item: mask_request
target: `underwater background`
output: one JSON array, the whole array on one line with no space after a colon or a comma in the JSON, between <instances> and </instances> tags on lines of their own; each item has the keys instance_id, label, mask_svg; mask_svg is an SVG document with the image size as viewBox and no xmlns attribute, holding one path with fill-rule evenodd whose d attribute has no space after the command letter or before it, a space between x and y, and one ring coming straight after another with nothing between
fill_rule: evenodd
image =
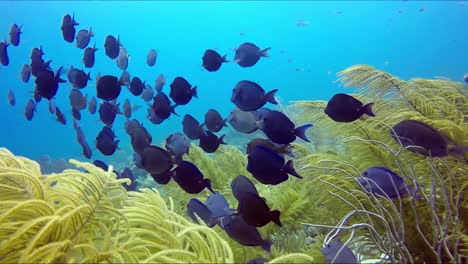
<instances>
[{"instance_id":1,"label":"underwater background","mask_svg":"<svg viewBox=\"0 0 468 264\"><path fill-rule=\"evenodd\" d=\"M457 156L429 157L401 149L389 133L390 127L403 120L414 119L433 125L455 146L468 147L467 29L468 2L458 1L409 1L97 1L0 1L0 39L7 39L12 23L22 25L21 44L17 47L8 46L10 65L0 67L0 117L0 262L138 262L247 263L332 263L379 262L386 263L465 263L468 252L467 220L468 210L468 156L466 152ZM94 68L83 68L92 78L81 92L95 97L97 73L119 76L123 72L104 54L104 39L109 34L119 36L130 57L127 71L154 87L156 77L162 73L166 78L165 92L169 94L169 85L176 76L183 76L198 89L198 97L176 109L178 114L157 125L147 120L148 103L123 86L117 102L122 104L127 97L133 106L141 106L130 117L141 122L151 135L153 145L162 146L169 135L182 131L182 117L188 113L201 121L210 107L226 118L236 106L230 101L234 86L241 80L257 81L267 92L278 88L277 105L265 105L288 114L295 125L314 124L306 133L311 143L298 139L293 143L294 167L303 179L291 178L275 186L253 182L271 208L281 211L282 227L272 224L258 229L262 238L272 241L271 251L239 244L220 227L209 228L193 221L186 215L187 204L193 197L205 202L210 193L206 190L197 194L186 194L173 180L166 186L158 185L146 171L135 167L130 137L124 129L125 118L118 114L112 128L119 141L116 153L106 157L95 148L95 139L103 125L98 116L83 110L80 125L93 151L91 159L85 158L76 138L68 95L73 86L69 82L61 83L54 101L67 117L67 124L62 126L48 110L47 100L42 99L32 120L25 120L25 107L34 90L34 79L25 84L20 77L21 65L30 63L30 51L41 46L54 71L61 66L82 69L82 50L63 40L60 28L64 14L74 14L78 30L92 28L94 35L87 47L97 46ZM247 166L246 144L255 137L264 137L263 133L245 134L237 132L229 124L216 135L226 134L225 141L213 154L206 154L194 140L184 159L193 163L235 209L236 202L230 184L238 174L252 178ZM377 197L365 192L355 180L370 166L384 166L393 170L409 185L417 187L419 197ZM323 113L326 103L337 93L353 94L362 101L375 103L376 118L366 117L351 123L335 123ZM262 49L270 47L268 58L261 58L253 67L243 68L233 62L237 47L244 42L253 42ZM229 60L217 72L209 72L202 67L202 56L206 49L214 49ZM126 191L129 181L117 174L127 167L131 168L140 192ZM323 251L334 240L340 240L353 250L341 254ZM150 48L158 51L156 66L150 67L145 62ZM105 172L88 163L99 159L114 167ZM16 105L11 106L7 100L10 89L16 96Z\"/></svg>"}]
</instances>

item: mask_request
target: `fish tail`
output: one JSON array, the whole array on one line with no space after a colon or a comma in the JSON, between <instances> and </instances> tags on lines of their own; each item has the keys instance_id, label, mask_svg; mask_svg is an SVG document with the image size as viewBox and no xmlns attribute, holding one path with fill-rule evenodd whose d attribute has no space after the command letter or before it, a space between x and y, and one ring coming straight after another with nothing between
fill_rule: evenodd
<instances>
[{"instance_id":1,"label":"fish tail","mask_svg":"<svg viewBox=\"0 0 468 264\"><path fill-rule=\"evenodd\" d=\"M92 80L91 77L91 72L88 72L87 77L88 80Z\"/></svg>"},{"instance_id":2,"label":"fish tail","mask_svg":"<svg viewBox=\"0 0 468 264\"><path fill-rule=\"evenodd\" d=\"M227 58L227 54L221 57L221 61L222 63L227 62L229 62L229 60L227 60L226 56Z\"/></svg>"},{"instance_id":3,"label":"fish tail","mask_svg":"<svg viewBox=\"0 0 468 264\"><path fill-rule=\"evenodd\" d=\"M212 189L211 180L209 179L204 179L205 187L209 190L214 194L217 193Z\"/></svg>"},{"instance_id":4,"label":"fish tail","mask_svg":"<svg viewBox=\"0 0 468 264\"><path fill-rule=\"evenodd\" d=\"M117 114L122 114L121 110L120 109L120 103L119 103L115 106L115 110Z\"/></svg>"},{"instance_id":5,"label":"fish tail","mask_svg":"<svg viewBox=\"0 0 468 264\"><path fill-rule=\"evenodd\" d=\"M180 115L175 112L175 107L179 106L176 104L171 106L170 107L170 112L175 115L178 116Z\"/></svg>"},{"instance_id":6,"label":"fish tail","mask_svg":"<svg viewBox=\"0 0 468 264\"><path fill-rule=\"evenodd\" d=\"M310 142L310 140L306 137L305 133L307 129L313 127L313 125L312 124L308 124L306 125L305 125L298 127L294 130L294 134L298 137L299 137L304 140L308 142Z\"/></svg>"},{"instance_id":7,"label":"fish tail","mask_svg":"<svg viewBox=\"0 0 468 264\"><path fill-rule=\"evenodd\" d=\"M265 94L265 100L273 104L278 104L278 103L275 98L276 97L274 97L276 93L278 90L279 89L275 89Z\"/></svg>"},{"instance_id":8,"label":"fish tail","mask_svg":"<svg viewBox=\"0 0 468 264\"><path fill-rule=\"evenodd\" d=\"M260 51L260 56L263 57L270 57L268 53L268 52L271 48L269 47L267 48L266 48Z\"/></svg>"},{"instance_id":9,"label":"fish tail","mask_svg":"<svg viewBox=\"0 0 468 264\"><path fill-rule=\"evenodd\" d=\"M92 37L94 36L94 34L92 30L92 28L91 26L88 32L89 36Z\"/></svg>"},{"instance_id":10,"label":"fish tail","mask_svg":"<svg viewBox=\"0 0 468 264\"><path fill-rule=\"evenodd\" d=\"M293 162L294 161L290 160L285 164L284 171L287 173L295 177L300 178L304 178L298 174L295 170L293 166Z\"/></svg>"},{"instance_id":11,"label":"fish tail","mask_svg":"<svg viewBox=\"0 0 468 264\"><path fill-rule=\"evenodd\" d=\"M266 252L271 253L271 246L272 244L270 240L262 240L261 245L261 246Z\"/></svg>"},{"instance_id":12,"label":"fish tail","mask_svg":"<svg viewBox=\"0 0 468 264\"><path fill-rule=\"evenodd\" d=\"M362 113L366 114L373 117L376 115L372 112L372 108L374 104L375 103L371 103L364 105L361 109Z\"/></svg>"},{"instance_id":13,"label":"fish tail","mask_svg":"<svg viewBox=\"0 0 468 264\"><path fill-rule=\"evenodd\" d=\"M229 120L230 122L230 117L223 119L223 127L228 127L228 125L226 124Z\"/></svg>"},{"instance_id":14,"label":"fish tail","mask_svg":"<svg viewBox=\"0 0 468 264\"><path fill-rule=\"evenodd\" d=\"M196 86L191 89L191 93L193 97L198 98L197 91L197 86Z\"/></svg>"},{"instance_id":15,"label":"fish tail","mask_svg":"<svg viewBox=\"0 0 468 264\"><path fill-rule=\"evenodd\" d=\"M449 149L449 153L450 153L457 157L457 158L464 159L464 156L467 151L468 153L468 146L454 146Z\"/></svg>"},{"instance_id":16,"label":"fish tail","mask_svg":"<svg viewBox=\"0 0 468 264\"><path fill-rule=\"evenodd\" d=\"M50 61L45 62L43 66L45 67L43 68L50 69L50 64L52 61L53 60L48 60Z\"/></svg>"},{"instance_id":17,"label":"fish tail","mask_svg":"<svg viewBox=\"0 0 468 264\"><path fill-rule=\"evenodd\" d=\"M220 144L226 144L224 141L224 139L225 135L221 135L223 136L219 137L218 142Z\"/></svg>"},{"instance_id":18,"label":"fish tail","mask_svg":"<svg viewBox=\"0 0 468 264\"><path fill-rule=\"evenodd\" d=\"M274 210L269 212L269 219L279 226L282 226L280 219L280 213L281 215L280 211L276 210Z\"/></svg>"},{"instance_id":19,"label":"fish tail","mask_svg":"<svg viewBox=\"0 0 468 264\"><path fill-rule=\"evenodd\" d=\"M290 145L283 145L285 146L281 147L281 152L289 156L290 157L294 158L295 156L292 152L292 151L294 148L294 146Z\"/></svg>"}]
</instances>

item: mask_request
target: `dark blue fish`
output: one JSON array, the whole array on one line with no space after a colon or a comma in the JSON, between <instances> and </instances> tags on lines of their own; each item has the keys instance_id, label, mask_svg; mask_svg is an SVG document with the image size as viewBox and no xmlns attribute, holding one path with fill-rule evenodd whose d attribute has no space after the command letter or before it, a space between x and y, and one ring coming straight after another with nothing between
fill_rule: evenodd
<instances>
[{"instance_id":1,"label":"dark blue fish","mask_svg":"<svg viewBox=\"0 0 468 264\"><path fill-rule=\"evenodd\" d=\"M192 116L188 114L186 114L183 119L182 123L183 127L183 131L184 133L189 139L194 140L199 139L201 134L206 133L206 131L204 130L202 125Z\"/></svg>"},{"instance_id":2,"label":"dark blue fish","mask_svg":"<svg viewBox=\"0 0 468 264\"><path fill-rule=\"evenodd\" d=\"M166 81L165 77L161 74L159 74L155 82L155 89L157 92L161 92Z\"/></svg>"},{"instance_id":3,"label":"dark blue fish","mask_svg":"<svg viewBox=\"0 0 468 264\"><path fill-rule=\"evenodd\" d=\"M217 52L213 50L209 49L207 50L206 50L202 58L202 65L207 71L212 72L216 71L221 67L222 63L229 62L226 58L227 55L222 56Z\"/></svg>"},{"instance_id":4,"label":"dark blue fish","mask_svg":"<svg viewBox=\"0 0 468 264\"><path fill-rule=\"evenodd\" d=\"M235 198L239 201L244 193L250 192L258 196L259 195L257 190L255 186L252 181L245 176L241 175L239 175L231 182L231 186L232 192Z\"/></svg>"},{"instance_id":5,"label":"dark blue fish","mask_svg":"<svg viewBox=\"0 0 468 264\"><path fill-rule=\"evenodd\" d=\"M165 185L168 184L171 179L171 175L170 168L169 170L163 173L159 174L151 174L152 177L155 181L156 182L161 185Z\"/></svg>"},{"instance_id":6,"label":"dark blue fish","mask_svg":"<svg viewBox=\"0 0 468 264\"><path fill-rule=\"evenodd\" d=\"M223 226L225 231L229 237L242 245L247 246L261 246L265 251L270 252L271 242L262 238L256 227L253 226L246 223L241 216L235 216L229 217L228 215L223 221Z\"/></svg>"},{"instance_id":7,"label":"dark blue fish","mask_svg":"<svg viewBox=\"0 0 468 264\"><path fill-rule=\"evenodd\" d=\"M248 162L247 169L256 179L265 184L275 185L287 180L289 174L298 178L302 178L295 170L293 166L293 160L288 160L285 165L285 159L272 150L267 148L263 146L255 146L248 156Z\"/></svg>"},{"instance_id":8,"label":"dark blue fish","mask_svg":"<svg viewBox=\"0 0 468 264\"><path fill-rule=\"evenodd\" d=\"M152 49L148 52L147 56L147 60L146 58L147 65L151 67L155 65L157 57L157 55L158 55L156 50Z\"/></svg>"},{"instance_id":9,"label":"dark blue fish","mask_svg":"<svg viewBox=\"0 0 468 264\"><path fill-rule=\"evenodd\" d=\"M71 43L74 41L76 32L75 26L80 24L74 20L74 14L73 17L68 14L66 14L63 18L61 28L63 39L68 42Z\"/></svg>"},{"instance_id":10,"label":"dark blue fish","mask_svg":"<svg viewBox=\"0 0 468 264\"><path fill-rule=\"evenodd\" d=\"M172 114L178 115L175 111L175 109L176 105L171 106L170 100L169 99L165 93L161 92L159 92L154 98L153 105L152 103L152 108L157 116L163 120L169 118L172 112Z\"/></svg>"},{"instance_id":11,"label":"dark blue fish","mask_svg":"<svg viewBox=\"0 0 468 264\"><path fill-rule=\"evenodd\" d=\"M83 70L75 69L72 65L68 72L67 76L69 81L75 89L76 88L81 89L86 87L87 85L88 80L91 80L90 73L89 71L87 75Z\"/></svg>"},{"instance_id":12,"label":"dark blue fish","mask_svg":"<svg viewBox=\"0 0 468 264\"><path fill-rule=\"evenodd\" d=\"M150 106L149 108L148 106L147 117L147 118L151 123L156 124L161 124L165 119L162 118L156 115L153 108Z\"/></svg>"},{"instance_id":13,"label":"dark blue fish","mask_svg":"<svg viewBox=\"0 0 468 264\"><path fill-rule=\"evenodd\" d=\"M147 84L143 90L141 94L141 98L145 101L148 102L153 98L154 92L154 91L151 86Z\"/></svg>"},{"instance_id":14,"label":"dark blue fish","mask_svg":"<svg viewBox=\"0 0 468 264\"><path fill-rule=\"evenodd\" d=\"M56 94L59 86L59 83L63 83L66 81L60 78L60 73L63 67L60 67L58 71L57 71L55 75L54 74L51 70L43 70L38 73L35 81L38 92L41 96L49 100L53 98Z\"/></svg>"},{"instance_id":15,"label":"dark blue fish","mask_svg":"<svg viewBox=\"0 0 468 264\"><path fill-rule=\"evenodd\" d=\"M169 152L162 148L152 145L146 147L141 154L142 162L143 167L148 173L158 175L168 172L173 166L172 159Z\"/></svg>"},{"instance_id":16,"label":"dark blue fish","mask_svg":"<svg viewBox=\"0 0 468 264\"><path fill-rule=\"evenodd\" d=\"M92 151L86 140L84 133L81 128L78 124L77 122L77 118L75 118L75 119L73 122L73 127L75 130L77 134L77 140L78 144L82 147L83 154L86 158L90 159L92 156Z\"/></svg>"},{"instance_id":17,"label":"dark blue fish","mask_svg":"<svg viewBox=\"0 0 468 264\"><path fill-rule=\"evenodd\" d=\"M416 188L413 186L407 186L404 181L398 174L391 170L385 167L379 166L373 166L364 171L360 176L362 177L357 179L363 188L369 193L386 197L388 196L391 199L404 196L408 194L417 197L418 199L422 199L416 193Z\"/></svg>"},{"instance_id":18,"label":"dark blue fish","mask_svg":"<svg viewBox=\"0 0 468 264\"><path fill-rule=\"evenodd\" d=\"M373 102L363 106L363 103L351 96L346 94L338 93L331 98L328 103L324 111L329 117L335 121L340 122L352 122L360 118L364 114L371 116L376 116L372 111Z\"/></svg>"},{"instance_id":19,"label":"dark blue fish","mask_svg":"<svg viewBox=\"0 0 468 264\"><path fill-rule=\"evenodd\" d=\"M82 109L86 108L87 104L87 96L83 95L83 94L80 90L76 89L71 89L70 92L69 97L70 105L78 110L82 110Z\"/></svg>"},{"instance_id":20,"label":"dark blue fish","mask_svg":"<svg viewBox=\"0 0 468 264\"><path fill-rule=\"evenodd\" d=\"M112 125L115 119L117 114L121 114L119 107L119 104L115 105L112 104L108 102L101 102L100 106L98 111L100 116L100 120L105 124L108 125Z\"/></svg>"},{"instance_id":21,"label":"dark blue fish","mask_svg":"<svg viewBox=\"0 0 468 264\"><path fill-rule=\"evenodd\" d=\"M23 26L18 26L17 24L13 24L11 28L9 33L10 37L10 43L14 46L18 46L20 42L20 34L22 34L21 27Z\"/></svg>"},{"instance_id":22,"label":"dark blue fish","mask_svg":"<svg viewBox=\"0 0 468 264\"><path fill-rule=\"evenodd\" d=\"M125 184L123 185L126 190L129 191L137 191L138 185L136 179L136 178L130 169L126 167L122 172L118 174L118 179L127 178L131 180L131 182L129 185Z\"/></svg>"},{"instance_id":23,"label":"dark blue fish","mask_svg":"<svg viewBox=\"0 0 468 264\"><path fill-rule=\"evenodd\" d=\"M467 84L468 82L468 74L464 74L464 80Z\"/></svg>"},{"instance_id":24,"label":"dark blue fish","mask_svg":"<svg viewBox=\"0 0 468 264\"><path fill-rule=\"evenodd\" d=\"M242 80L236 84L236 85L233 89L231 100L240 110L245 111L254 111L264 106L268 102L274 104L278 104L274 97L278 89L275 89L265 94L265 90L259 85L257 83L246 80Z\"/></svg>"},{"instance_id":25,"label":"dark blue fish","mask_svg":"<svg viewBox=\"0 0 468 264\"><path fill-rule=\"evenodd\" d=\"M150 145L152 141L152 137L148 132L143 126L142 126L132 130L131 135L130 133L131 139L131 144L133 148L133 149L136 153L141 154L143 153L144 149Z\"/></svg>"},{"instance_id":26,"label":"dark blue fish","mask_svg":"<svg viewBox=\"0 0 468 264\"><path fill-rule=\"evenodd\" d=\"M275 143L282 144L288 144L292 142L296 139L296 136L308 142L310 142L305 133L307 129L312 127L314 125L310 124L304 125L299 127L295 127L294 123L284 114L278 111L272 110L263 118L262 130L269 139Z\"/></svg>"},{"instance_id":27,"label":"dark blue fish","mask_svg":"<svg viewBox=\"0 0 468 264\"><path fill-rule=\"evenodd\" d=\"M276 210L271 211L265 200L257 194L250 192L241 192L239 202L237 210L247 224L258 227L261 227L267 224L271 221L278 225L278 226L282 226L280 219L280 211Z\"/></svg>"},{"instance_id":28,"label":"dark blue fish","mask_svg":"<svg viewBox=\"0 0 468 264\"><path fill-rule=\"evenodd\" d=\"M172 170L172 177L185 192L192 194L198 194L206 188L215 194L211 186L211 181L208 179L204 179L203 175L200 171L193 163L186 161L182 161L176 168Z\"/></svg>"},{"instance_id":29,"label":"dark blue fish","mask_svg":"<svg viewBox=\"0 0 468 264\"><path fill-rule=\"evenodd\" d=\"M76 46L81 49L83 49L87 47L90 41L90 38L94 36L91 26L89 30L81 29L76 35Z\"/></svg>"},{"instance_id":30,"label":"dark blue fish","mask_svg":"<svg viewBox=\"0 0 468 264\"><path fill-rule=\"evenodd\" d=\"M142 160L141 155L137 153L133 153L133 161L136 167L141 169L145 169L144 168L142 164Z\"/></svg>"},{"instance_id":31,"label":"dark blue fish","mask_svg":"<svg viewBox=\"0 0 468 264\"><path fill-rule=\"evenodd\" d=\"M195 198L191 198L193 199L190 199L187 205L187 214L195 223L199 223L197 218L196 215L205 222L205 223L208 227L212 227L216 225L218 221L217 218L209 208L199 200Z\"/></svg>"},{"instance_id":32,"label":"dark blue fish","mask_svg":"<svg viewBox=\"0 0 468 264\"><path fill-rule=\"evenodd\" d=\"M28 83L30 78L31 72L31 67L29 65L25 64L24 64L20 72L21 80L26 83Z\"/></svg>"},{"instance_id":33,"label":"dark blue fish","mask_svg":"<svg viewBox=\"0 0 468 264\"><path fill-rule=\"evenodd\" d=\"M85 67L87 68L91 68L94 66L95 62L95 53L98 49L97 47L96 49L96 44L94 44L93 48L89 47L85 49L83 56L83 62Z\"/></svg>"},{"instance_id":34,"label":"dark blue fish","mask_svg":"<svg viewBox=\"0 0 468 264\"><path fill-rule=\"evenodd\" d=\"M208 209L212 212L214 216L219 218L220 217L230 216L234 214L236 210L231 208L228 202L224 196L220 193L213 193L208 196L208 197L204 204L205 204Z\"/></svg>"},{"instance_id":35,"label":"dark blue fish","mask_svg":"<svg viewBox=\"0 0 468 264\"><path fill-rule=\"evenodd\" d=\"M115 99L120 95L121 89L121 85L122 85L126 84L121 80L114 76L108 75L107 75L100 77L97 83L97 97L101 99L106 101L110 101Z\"/></svg>"},{"instance_id":36,"label":"dark blue fish","mask_svg":"<svg viewBox=\"0 0 468 264\"><path fill-rule=\"evenodd\" d=\"M129 98L125 99L123 107L123 114L127 119L130 118L132 111L131 105L129 99L127 99Z\"/></svg>"},{"instance_id":37,"label":"dark blue fish","mask_svg":"<svg viewBox=\"0 0 468 264\"><path fill-rule=\"evenodd\" d=\"M4 42L0 42L0 63L4 66L8 66L9 64L9 57L7 49L9 45L6 41L2 41Z\"/></svg>"},{"instance_id":38,"label":"dark blue fish","mask_svg":"<svg viewBox=\"0 0 468 264\"><path fill-rule=\"evenodd\" d=\"M204 124L207 129L208 130L212 132L219 132L223 127L227 127L226 123L227 119L223 119L219 113L219 112L214 109L210 109L206 112L205 116L205 120Z\"/></svg>"},{"instance_id":39,"label":"dark blue fish","mask_svg":"<svg viewBox=\"0 0 468 264\"><path fill-rule=\"evenodd\" d=\"M121 44L119 40L119 36L117 39L113 36L112 35L108 35L105 40L105 44L104 45L105 49L105 53L108 57L112 59L116 59L118 56L120 49Z\"/></svg>"},{"instance_id":40,"label":"dark blue fish","mask_svg":"<svg viewBox=\"0 0 468 264\"><path fill-rule=\"evenodd\" d=\"M72 107L72 116L73 116L75 120L81 120L81 115L80 110L76 109L77 108Z\"/></svg>"},{"instance_id":41,"label":"dark blue fish","mask_svg":"<svg viewBox=\"0 0 468 264\"><path fill-rule=\"evenodd\" d=\"M91 115L92 113L92 115L96 113L97 107L97 102L95 97L94 96L89 100L88 105L88 109L90 113Z\"/></svg>"},{"instance_id":42,"label":"dark blue fish","mask_svg":"<svg viewBox=\"0 0 468 264\"><path fill-rule=\"evenodd\" d=\"M33 92L33 98L36 103L40 102L42 99L42 98L38 90L37 86L36 86Z\"/></svg>"},{"instance_id":43,"label":"dark blue fish","mask_svg":"<svg viewBox=\"0 0 468 264\"><path fill-rule=\"evenodd\" d=\"M232 127L234 129L239 132L248 134L252 133L256 131L260 128L261 123L257 121L257 116L254 111L243 111L238 108L235 108L230 114L227 120Z\"/></svg>"},{"instance_id":44,"label":"dark blue fish","mask_svg":"<svg viewBox=\"0 0 468 264\"><path fill-rule=\"evenodd\" d=\"M44 70L50 70L50 65L51 61L50 60L46 62L44 60L41 56L45 54L43 53L42 46L39 48L34 48L32 49L30 59L31 57L31 64L30 66L32 75L37 77L38 73Z\"/></svg>"},{"instance_id":45,"label":"dark blue fish","mask_svg":"<svg viewBox=\"0 0 468 264\"><path fill-rule=\"evenodd\" d=\"M103 155L108 156L113 155L116 150L118 147L119 140L114 141L115 135L113 131L108 126L104 126L102 130L101 130L96 138L96 147Z\"/></svg>"},{"instance_id":46,"label":"dark blue fish","mask_svg":"<svg viewBox=\"0 0 468 264\"><path fill-rule=\"evenodd\" d=\"M291 157L295 157L292 153L292 148L293 150L294 146L287 144L277 144L269 140L261 138L256 138L252 140L247 144L246 152L248 155L252 151L255 146L264 146L272 150L280 155L284 155L285 154Z\"/></svg>"},{"instance_id":47,"label":"dark blue fish","mask_svg":"<svg viewBox=\"0 0 468 264\"><path fill-rule=\"evenodd\" d=\"M100 160L94 160L93 163L96 167L98 167L107 172L108 170L108 165L104 162Z\"/></svg>"},{"instance_id":48,"label":"dark blue fish","mask_svg":"<svg viewBox=\"0 0 468 264\"><path fill-rule=\"evenodd\" d=\"M11 106L13 106L17 103L16 102L15 96L12 90L10 89L8 93L8 101Z\"/></svg>"},{"instance_id":49,"label":"dark blue fish","mask_svg":"<svg viewBox=\"0 0 468 264\"><path fill-rule=\"evenodd\" d=\"M234 62L235 62L242 67L251 67L255 65L259 60L262 57L269 57L268 52L271 48L267 48L262 50L257 46L252 43L246 42L242 44L236 49L236 53L234 58Z\"/></svg>"},{"instance_id":50,"label":"dark blue fish","mask_svg":"<svg viewBox=\"0 0 468 264\"><path fill-rule=\"evenodd\" d=\"M264 258L257 258L249 260L246 264L267 264L268 262L268 260Z\"/></svg>"},{"instance_id":51,"label":"dark blue fish","mask_svg":"<svg viewBox=\"0 0 468 264\"><path fill-rule=\"evenodd\" d=\"M205 133L200 133L199 142L199 146L207 153L214 153L218 148L220 144L227 144L223 141L225 134L218 138L216 135L209 131L205 131Z\"/></svg>"},{"instance_id":52,"label":"dark blue fish","mask_svg":"<svg viewBox=\"0 0 468 264\"><path fill-rule=\"evenodd\" d=\"M60 123L64 125L66 125L66 120L65 116L60 109L56 106L56 113L55 111L56 116L56 120Z\"/></svg>"},{"instance_id":53,"label":"dark blue fish","mask_svg":"<svg viewBox=\"0 0 468 264\"><path fill-rule=\"evenodd\" d=\"M460 146L456 146L451 143L447 137L442 134L436 129L428 124L417 120L403 120L395 125L390 133L393 138L397 141L399 139L402 145L412 152L427 156L438 157L447 157L450 153L463 158L464 153L468 151L468 147Z\"/></svg>"},{"instance_id":54,"label":"dark blue fish","mask_svg":"<svg viewBox=\"0 0 468 264\"><path fill-rule=\"evenodd\" d=\"M28 103L26 105L24 114L27 120L30 121L34 116L35 111L36 113L36 103L31 99L29 99Z\"/></svg>"},{"instance_id":55,"label":"dark blue fish","mask_svg":"<svg viewBox=\"0 0 468 264\"><path fill-rule=\"evenodd\" d=\"M326 259L328 264L334 263L338 264L339 263L343 263L343 264L347 263L352 264L359 263L356 257L349 247L345 245L341 242L334 241L330 241L327 246L321 249L321 250Z\"/></svg>"},{"instance_id":56,"label":"dark blue fish","mask_svg":"<svg viewBox=\"0 0 468 264\"><path fill-rule=\"evenodd\" d=\"M184 134L180 133L173 133L166 138L165 148L173 155L175 164L179 164L182 161L183 155L189 153L190 145L190 141Z\"/></svg>"},{"instance_id":57,"label":"dark blue fish","mask_svg":"<svg viewBox=\"0 0 468 264\"><path fill-rule=\"evenodd\" d=\"M141 79L135 76L135 77L132 78L130 84L129 89L132 94L136 96L140 96L142 94L143 90L145 87L145 83L141 81Z\"/></svg>"},{"instance_id":58,"label":"dark blue fish","mask_svg":"<svg viewBox=\"0 0 468 264\"><path fill-rule=\"evenodd\" d=\"M197 93L197 86L193 87L191 87L191 85L187 80L182 77L176 77L173 81L170 86L171 89L169 95L172 100L178 105L184 105L188 104L192 97L198 98Z\"/></svg>"}]
</instances>

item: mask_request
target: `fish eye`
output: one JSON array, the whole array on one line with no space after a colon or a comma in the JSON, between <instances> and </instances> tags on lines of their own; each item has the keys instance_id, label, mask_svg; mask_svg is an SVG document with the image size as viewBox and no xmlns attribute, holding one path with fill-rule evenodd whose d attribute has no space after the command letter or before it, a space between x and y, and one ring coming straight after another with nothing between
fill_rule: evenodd
<instances>
[{"instance_id":1,"label":"fish eye","mask_svg":"<svg viewBox=\"0 0 468 264\"><path fill-rule=\"evenodd\" d=\"M368 172L366 170L363 174L367 176L368 174Z\"/></svg>"}]
</instances>

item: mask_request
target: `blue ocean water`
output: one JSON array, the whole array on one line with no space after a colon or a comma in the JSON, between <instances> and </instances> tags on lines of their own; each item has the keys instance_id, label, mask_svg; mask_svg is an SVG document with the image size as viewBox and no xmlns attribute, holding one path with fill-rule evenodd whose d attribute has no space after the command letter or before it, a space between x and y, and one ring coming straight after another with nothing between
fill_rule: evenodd
<instances>
[{"instance_id":1,"label":"blue ocean water","mask_svg":"<svg viewBox=\"0 0 468 264\"><path fill-rule=\"evenodd\" d=\"M1 118L0 147L6 147L16 154L38 159L45 154L55 158L71 158L84 159L73 128L68 96L71 86L67 83L61 84L55 102L67 114L67 126L60 125L48 111L46 99L40 102L33 120L28 122L24 116L24 108L34 89L34 78L27 85L20 80L19 73L23 64L29 64L31 48L43 46L45 60L52 60L51 66L56 71L60 66L82 68L82 50L63 40L60 29L63 15L74 13L79 25L76 30L92 28L95 35L89 44L98 46L95 66L90 70L93 80L81 91L90 97L95 94L95 76L99 73L120 76L121 70L104 53L104 41L107 34L118 35L131 57L127 71L152 85L159 73L167 77L165 92L169 93L169 85L176 76L183 76L193 85L197 85L199 98L177 108L178 117L173 116L160 125L153 125L146 118L147 103L124 88L118 100L122 105L125 98L142 107L132 117L142 121L153 137L153 143L158 145L171 133L181 131L182 116L189 113L201 121L208 108L215 108L226 117L235 106L230 102L232 89L239 80L250 80L260 83L266 90L279 89L277 94L283 103L299 100L328 99L334 94L345 90L333 82L337 72L355 64L369 64L403 78L443 76L460 82L468 69L467 37L468 15L468 3L453 1L249 1L175 1L169 2L149 1L137 2L85 1L81 2L39 1L1 1L0 38L7 37L12 23L23 24L20 47L9 46L10 63L9 67L0 67L0 114ZM235 47L246 41L255 43L261 48L271 47L270 58L263 58L252 68L242 68L234 63L224 64L218 72L208 72L201 67L201 57L206 49L213 48L233 60ZM132 154L129 137L123 130L125 118L119 115L113 126L121 147L113 157L104 157L94 148L92 159L109 160L119 157L129 158ZM80 123L90 145L94 147L95 137L104 125L84 109ZM158 50L158 59L155 67L146 66L146 54L152 48ZM16 94L17 104L13 107L6 102L9 88ZM311 24L300 28L295 24L301 19Z\"/></svg>"}]
</instances>

